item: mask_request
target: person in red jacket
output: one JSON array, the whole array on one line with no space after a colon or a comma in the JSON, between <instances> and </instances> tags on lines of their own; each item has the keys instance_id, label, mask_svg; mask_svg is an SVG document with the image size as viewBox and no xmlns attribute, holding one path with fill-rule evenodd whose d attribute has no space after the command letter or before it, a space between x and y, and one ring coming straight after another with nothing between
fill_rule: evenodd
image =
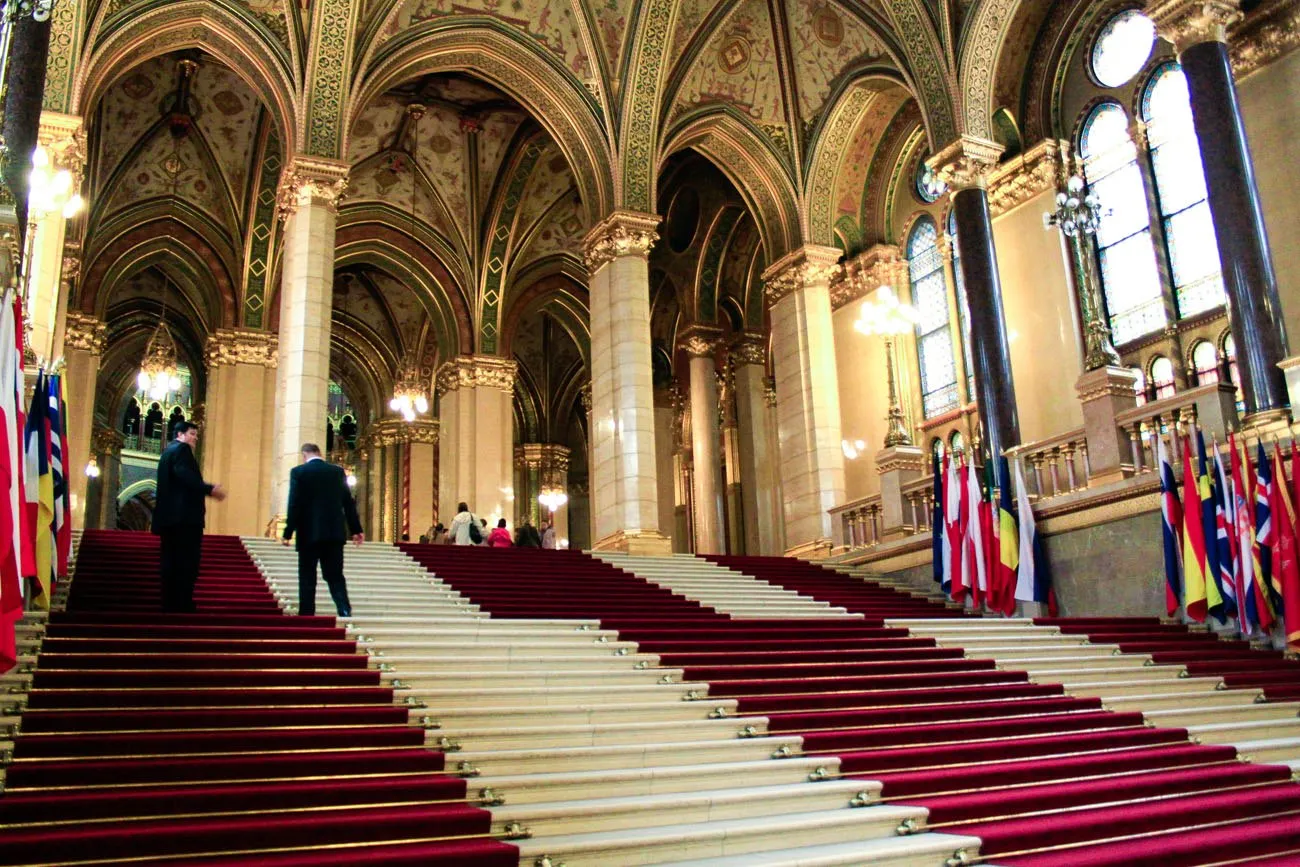
<instances>
[{"instance_id":1,"label":"person in red jacket","mask_svg":"<svg viewBox=\"0 0 1300 867\"><path fill-rule=\"evenodd\" d=\"M503 518L498 521L497 527L490 532L487 541L488 547L513 547L513 540L506 526L507 524L506 519Z\"/></svg>"}]
</instances>

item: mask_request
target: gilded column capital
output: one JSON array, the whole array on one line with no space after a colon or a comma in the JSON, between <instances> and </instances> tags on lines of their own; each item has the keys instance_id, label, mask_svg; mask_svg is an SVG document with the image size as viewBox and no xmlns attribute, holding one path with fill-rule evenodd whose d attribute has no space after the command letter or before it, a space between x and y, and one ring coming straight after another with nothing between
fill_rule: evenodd
<instances>
[{"instance_id":1,"label":"gilded column capital","mask_svg":"<svg viewBox=\"0 0 1300 867\"><path fill-rule=\"evenodd\" d=\"M435 444L439 441L440 423L435 419L418 419L411 422L404 422L408 432L408 442L412 443Z\"/></svg>"},{"instance_id":2,"label":"gilded column capital","mask_svg":"<svg viewBox=\"0 0 1300 867\"><path fill-rule=\"evenodd\" d=\"M1300 3L1288 0L1262 8L1249 18L1232 28L1230 47L1231 64L1235 78L1239 80L1300 47Z\"/></svg>"},{"instance_id":3,"label":"gilded column capital","mask_svg":"<svg viewBox=\"0 0 1300 867\"><path fill-rule=\"evenodd\" d=\"M1005 147L995 142L968 135L962 135L929 158L925 163L948 187L951 193L969 189L985 189L990 175Z\"/></svg>"},{"instance_id":4,"label":"gilded column capital","mask_svg":"<svg viewBox=\"0 0 1300 867\"><path fill-rule=\"evenodd\" d=\"M593 273L615 259L626 256L638 256L646 259L659 236L655 230L662 219L658 216L632 211L618 210L597 224L584 238L584 260L589 273Z\"/></svg>"},{"instance_id":5,"label":"gilded column capital","mask_svg":"<svg viewBox=\"0 0 1300 867\"><path fill-rule=\"evenodd\" d=\"M124 447L125 441L124 435L118 430L107 427L99 427L92 433L91 442L92 456L107 455L119 452Z\"/></svg>"},{"instance_id":6,"label":"gilded column capital","mask_svg":"<svg viewBox=\"0 0 1300 867\"><path fill-rule=\"evenodd\" d=\"M65 351L76 350L101 355L106 345L106 323L96 317L74 310L68 310L66 314L64 342Z\"/></svg>"},{"instance_id":7,"label":"gilded column capital","mask_svg":"<svg viewBox=\"0 0 1300 867\"><path fill-rule=\"evenodd\" d=\"M565 473L568 469L571 451L568 447L554 443L524 443L515 447L515 455L516 465L522 468L539 470L544 473L549 472Z\"/></svg>"},{"instance_id":8,"label":"gilded column capital","mask_svg":"<svg viewBox=\"0 0 1300 867\"><path fill-rule=\"evenodd\" d=\"M1227 28L1241 19L1240 0L1148 0L1145 11L1148 17L1153 21L1160 36L1174 45L1178 54L1195 45L1206 42L1227 42Z\"/></svg>"},{"instance_id":9,"label":"gilded column capital","mask_svg":"<svg viewBox=\"0 0 1300 867\"><path fill-rule=\"evenodd\" d=\"M38 142L47 152L52 166L56 169L67 169L73 176L72 191L78 190L82 183L87 155L87 140L82 116L64 114L51 111L42 111L39 119Z\"/></svg>"},{"instance_id":10,"label":"gilded column capital","mask_svg":"<svg viewBox=\"0 0 1300 867\"><path fill-rule=\"evenodd\" d=\"M993 216L998 216L1013 209L1046 191L1056 189L1060 180L1065 175L1070 153L1069 142L1053 139L1044 139L1027 151L999 166L989 174L989 207Z\"/></svg>"},{"instance_id":11,"label":"gilded column capital","mask_svg":"<svg viewBox=\"0 0 1300 867\"><path fill-rule=\"evenodd\" d=\"M517 373L517 362L496 356L478 355L460 355L438 367L435 378L438 390L443 392L454 391L463 387L489 387L512 393Z\"/></svg>"},{"instance_id":12,"label":"gilded column capital","mask_svg":"<svg viewBox=\"0 0 1300 867\"><path fill-rule=\"evenodd\" d=\"M585 412L589 414L592 410L593 403L592 392L592 385L590 379L580 387L579 392L580 400Z\"/></svg>"},{"instance_id":13,"label":"gilded column capital","mask_svg":"<svg viewBox=\"0 0 1300 867\"><path fill-rule=\"evenodd\" d=\"M258 365L270 368L276 367L278 362L278 336L265 331L249 329L219 329L206 340L205 359L209 368L227 365L246 364Z\"/></svg>"},{"instance_id":14,"label":"gilded column capital","mask_svg":"<svg viewBox=\"0 0 1300 867\"><path fill-rule=\"evenodd\" d=\"M691 358L713 358L722 341L722 330L716 327L698 324L689 327L679 336L679 345L687 354Z\"/></svg>"},{"instance_id":15,"label":"gilded column capital","mask_svg":"<svg viewBox=\"0 0 1300 867\"><path fill-rule=\"evenodd\" d=\"M905 273L907 266L906 258L900 248L893 245L877 244L844 263L843 278L832 285L831 296L832 308L836 309L868 295L884 285L895 286L901 281L906 282Z\"/></svg>"},{"instance_id":16,"label":"gilded column capital","mask_svg":"<svg viewBox=\"0 0 1300 867\"><path fill-rule=\"evenodd\" d=\"M765 270L761 276L770 303L775 304L787 296L807 286L829 283L840 270L838 261L842 254L837 248L812 245L805 245L787 254Z\"/></svg>"},{"instance_id":17,"label":"gilded column capital","mask_svg":"<svg viewBox=\"0 0 1300 867\"><path fill-rule=\"evenodd\" d=\"M295 156L285 167L282 173L277 198L277 214L281 220L285 220L303 206L324 205L334 212L348 185L349 164L345 162L300 154Z\"/></svg>"},{"instance_id":18,"label":"gilded column capital","mask_svg":"<svg viewBox=\"0 0 1300 867\"><path fill-rule=\"evenodd\" d=\"M743 332L731 343L730 354L736 365L756 365L765 366L767 355L767 341L763 335L750 332Z\"/></svg>"},{"instance_id":19,"label":"gilded column capital","mask_svg":"<svg viewBox=\"0 0 1300 867\"><path fill-rule=\"evenodd\" d=\"M427 426L432 425L432 441L436 441L437 431L436 423L425 421L409 423L398 417L386 417L378 420L369 425L364 439L367 448L381 448L413 442L427 442L431 440L421 438L429 436L430 430Z\"/></svg>"}]
</instances>

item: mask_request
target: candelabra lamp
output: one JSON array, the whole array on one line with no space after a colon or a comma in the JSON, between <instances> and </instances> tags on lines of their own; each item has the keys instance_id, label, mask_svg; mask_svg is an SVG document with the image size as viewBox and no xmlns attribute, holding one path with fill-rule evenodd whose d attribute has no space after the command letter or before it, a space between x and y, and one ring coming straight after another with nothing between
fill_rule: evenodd
<instances>
[{"instance_id":1,"label":"candelabra lamp","mask_svg":"<svg viewBox=\"0 0 1300 867\"><path fill-rule=\"evenodd\" d=\"M864 334L882 336L885 346L888 397L887 432L884 439L884 447L909 446L912 442L899 401L895 370L896 365L895 338L914 330L919 317L915 308L900 301L891 287L886 285L878 288L876 300L863 303L859 319L855 323L855 329Z\"/></svg>"},{"instance_id":2,"label":"candelabra lamp","mask_svg":"<svg viewBox=\"0 0 1300 867\"><path fill-rule=\"evenodd\" d=\"M1055 210L1044 213L1045 229L1058 228L1070 242L1085 330L1085 367L1089 370L1122 364L1119 355L1113 345L1101 295L1094 248L1096 235L1105 214L1097 197L1086 189L1084 179L1076 173L1067 180L1065 189L1057 193Z\"/></svg>"}]
</instances>

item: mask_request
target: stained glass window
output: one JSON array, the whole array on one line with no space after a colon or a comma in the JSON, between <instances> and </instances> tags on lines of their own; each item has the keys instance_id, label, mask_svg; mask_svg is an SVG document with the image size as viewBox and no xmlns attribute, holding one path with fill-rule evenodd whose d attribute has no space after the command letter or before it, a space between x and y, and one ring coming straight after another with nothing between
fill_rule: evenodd
<instances>
[{"instance_id":1,"label":"stained glass window","mask_svg":"<svg viewBox=\"0 0 1300 867\"><path fill-rule=\"evenodd\" d=\"M1191 357L1198 385L1206 385L1218 382L1220 378L1219 367L1219 356L1213 344L1208 341L1202 340L1194 345Z\"/></svg>"},{"instance_id":2,"label":"stained glass window","mask_svg":"<svg viewBox=\"0 0 1300 867\"><path fill-rule=\"evenodd\" d=\"M955 213L950 213L948 221L948 233L951 252L959 322L967 378L968 394L973 401L975 397L975 380L971 349L969 309L956 229Z\"/></svg>"},{"instance_id":3,"label":"stained glass window","mask_svg":"<svg viewBox=\"0 0 1300 867\"><path fill-rule=\"evenodd\" d=\"M1123 108L1112 101L1095 106L1083 123L1080 144L1085 179L1091 192L1100 200L1104 213L1096 237L1103 291L1114 343L1122 344L1164 327L1167 320L1151 232L1145 190L1137 160L1137 151L1128 131L1128 118Z\"/></svg>"},{"instance_id":4,"label":"stained glass window","mask_svg":"<svg viewBox=\"0 0 1300 867\"><path fill-rule=\"evenodd\" d=\"M1173 363L1167 357L1157 356L1151 364L1151 378L1157 400L1172 396L1175 392L1174 371Z\"/></svg>"},{"instance_id":5,"label":"stained glass window","mask_svg":"<svg viewBox=\"0 0 1300 867\"><path fill-rule=\"evenodd\" d=\"M1097 81L1105 87L1119 87L1131 80L1143 67L1151 53L1156 37L1155 28L1151 20L1137 10L1127 10L1112 17L1099 33L1093 48L1091 60L1092 72Z\"/></svg>"},{"instance_id":6,"label":"stained glass window","mask_svg":"<svg viewBox=\"0 0 1300 867\"><path fill-rule=\"evenodd\" d=\"M939 178L926 164L926 159L921 159L918 163L915 180L915 189L918 196L923 202L933 203L948 190L946 186Z\"/></svg>"},{"instance_id":7,"label":"stained glass window","mask_svg":"<svg viewBox=\"0 0 1300 867\"><path fill-rule=\"evenodd\" d=\"M1186 79L1180 65L1171 62L1160 66L1145 90L1142 103L1143 116L1147 125L1150 154L1160 216L1167 240L1169 265L1179 317L1184 318L1224 305L1225 297L1216 239L1205 188L1204 173L1192 117Z\"/></svg>"},{"instance_id":8,"label":"stained glass window","mask_svg":"<svg viewBox=\"0 0 1300 867\"><path fill-rule=\"evenodd\" d=\"M946 286L937 244L937 227L930 217L922 217L916 224L909 237L907 248L912 301L918 312L917 341L924 417L930 418L955 408L958 404L955 364L949 322Z\"/></svg>"}]
</instances>

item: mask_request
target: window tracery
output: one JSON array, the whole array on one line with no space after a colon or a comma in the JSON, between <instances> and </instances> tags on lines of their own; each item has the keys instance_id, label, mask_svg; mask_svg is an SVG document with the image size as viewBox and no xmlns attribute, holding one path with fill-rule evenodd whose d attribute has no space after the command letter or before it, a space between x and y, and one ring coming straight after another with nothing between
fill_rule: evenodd
<instances>
[{"instance_id":1,"label":"window tracery","mask_svg":"<svg viewBox=\"0 0 1300 867\"><path fill-rule=\"evenodd\" d=\"M917 331L917 347L921 381L923 414L928 419L953 409L958 405L957 379L949 320L947 290L938 245L938 231L934 220L927 215L920 218L910 232L907 249L912 302L918 312Z\"/></svg>"}]
</instances>

